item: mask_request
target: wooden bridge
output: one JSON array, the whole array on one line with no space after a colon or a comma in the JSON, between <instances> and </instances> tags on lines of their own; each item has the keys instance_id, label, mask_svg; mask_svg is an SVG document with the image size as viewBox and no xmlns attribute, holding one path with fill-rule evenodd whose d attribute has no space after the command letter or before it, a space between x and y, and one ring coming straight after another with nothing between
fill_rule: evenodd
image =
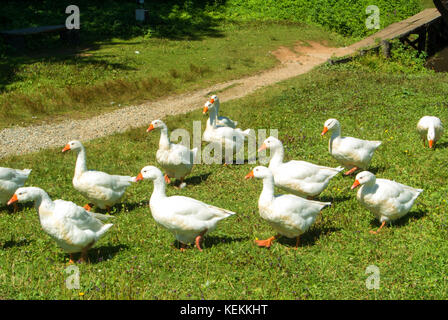
<instances>
[{"instance_id":1,"label":"wooden bridge","mask_svg":"<svg viewBox=\"0 0 448 320\"><path fill-rule=\"evenodd\" d=\"M355 52L363 54L369 50L376 50L382 47L383 52L386 56L390 56L390 41L396 39L411 46L420 51L424 51L431 55L448 43L448 0L432 0L437 8L432 8L426 9L415 15L399 22L392 24L376 33L346 48L348 52ZM342 59L330 59L330 63L344 62L351 60L354 56L350 56Z\"/></svg>"}]
</instances>

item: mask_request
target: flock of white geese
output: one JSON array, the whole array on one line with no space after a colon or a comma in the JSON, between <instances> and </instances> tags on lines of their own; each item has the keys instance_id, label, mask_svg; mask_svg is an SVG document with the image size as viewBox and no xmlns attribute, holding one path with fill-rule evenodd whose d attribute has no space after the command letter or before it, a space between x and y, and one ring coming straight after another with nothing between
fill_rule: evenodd
<instances>
[{"instance_id":1,"label":"flock of white geese","mask_svg":"<svg viewBox=\"0 0 448 320\"><path fill-rule=\"evenodd\" d=\"M167 197L165 190L172 178L179 181L178 189L185 187L184 178L190 174L198 150L170 142L167 125L162 120L153 120L147 131L160 130L160 139L156 159L163 171L154 166L145 166L136 177L115 175L87 169L85 148L80 141L71 141L63 148L63 152L74 151L77 155L73 185L89 202L83 208L70 201L52 200L44 190L36 187L23 187L30 173L30 169L20 170L0 167L0 203L14 205L14 212L17 212L17 202L34 202L43 230L51 236L64 251L70 254L70 263L74 262L74 253L81 253L81 261L87 260L87 252L108 230L113 224L107 222L115 216L91 212L92 205L109 211L111 207L120 201L126 189L133 183L144 179L153 180L154 187L149 203L152 215L155 221L171 232L180 244L182 252L188 244L194 243L197 248L202 251L201 242L205 234L214 230L220 220L235 214L231 211L210 205L190 197L180 196ZM326 188L333 177L346 168L345 176L360 170L367 170L376 149L381 145L381 141L370 141L341 135L341 126L338 120L330 119L325 122L322 134L330 133L329 152L342 165L336 168L326 167L303 161L283 161L284 149L281 141L271 136L264 141L258 151L270 149L271 158L268 167L258 166L245 176L246 180L253 177L264 181L258 204L260 216L268 222L277 234L265 240L256 240L257 246L269 248L274 240L281 236L296 238L296 249L299 244L300 235L307 231L314 222L320 211L332 203L313 200ZM362 171L357 174L351 189L361 186L357 193L357 200L374 214L381 224L378 230L371 233L378 233L387 222L395 220L407 214L422 190L384 179L378 179L370 171ZM215 94L204 104L203 113L210 113L203 136L204 141L220 143L235 152L242 148L250 130L237 129L237 122L219 115L219 99ZM433 148L444 132L440 118L425 115L416 126L425 146L428 140L429 148ZM280 188L289 194L274 194L274 187Z\"/></svg>"}]
</instances>

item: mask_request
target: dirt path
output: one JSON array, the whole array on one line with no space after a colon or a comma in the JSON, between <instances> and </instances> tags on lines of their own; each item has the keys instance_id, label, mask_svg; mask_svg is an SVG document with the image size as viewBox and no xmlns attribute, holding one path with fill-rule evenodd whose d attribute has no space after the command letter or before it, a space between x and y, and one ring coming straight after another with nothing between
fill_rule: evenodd
<instances>
[{"instance_id":1,"label":"dirt path","mask_svg":"<svg viewBox=\"0 0 448 320\"><path fill-rule=\"evenodd\" d=\"M285 47L281 47L272 53L281 62L279 66L255 75L214 85L210 87L192 92L164 98L136 106L127 107L88 119L82 120L69 120L57 123L26 127L18 127L8 128L0 131L0 158L10 155L16 155L33 152L52 147L61 147L71 140L76 140L86 141L105 136L118 132L122 132L134 127L146 126L152 120L170 115L185 113L203 107L209 93L215 91L220 91L219 95L221 102L237 99L249 94L262 87L306 73L315 67L326 62L332 55L339 56L353 53L355 49L351 47L343 48L333 48L311 41L308 46L304 44L297 44L294 50Z\"/></svg>"}]
</instances>

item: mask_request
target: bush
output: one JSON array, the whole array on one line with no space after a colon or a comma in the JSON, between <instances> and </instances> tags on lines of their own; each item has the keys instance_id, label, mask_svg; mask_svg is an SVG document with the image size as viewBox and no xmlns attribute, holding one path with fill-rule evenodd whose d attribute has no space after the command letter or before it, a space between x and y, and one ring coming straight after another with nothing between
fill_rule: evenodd
<instances>
[{"instance_id":1,"label":"bush","mask_svg":"<svg viewBox=\"0 0 448 320\"><path fill-rule=\"evenodd\" d=\"M368 5L372 5L372 0L229 0L227 4L227 15L238 20L264 19L279 20L285 20L317 24L321 25L333 31L346 35L361 37L371 34L378 30L368 30L365 25L365 21L368 16L365 11ZM380 10L380 27L382 28L394 22L396 22L413 15L422 10L422 5L420 0L377 0L373 2Z\"/></svg>"}]
</instances>

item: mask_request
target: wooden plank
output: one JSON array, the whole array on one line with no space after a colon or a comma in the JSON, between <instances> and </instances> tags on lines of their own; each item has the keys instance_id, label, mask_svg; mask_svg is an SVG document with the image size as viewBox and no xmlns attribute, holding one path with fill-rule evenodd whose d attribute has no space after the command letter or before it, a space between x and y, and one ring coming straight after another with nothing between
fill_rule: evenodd
<instances>
[{"instance_id":1,"label":"wooden plank","mask_svg":"<svg viewBox=\"0 0 448 320\"><path fill-rule=\"evenodd\" d=\"M441 15L439 11L435 8L428 8L415 15L411 17L396 23L392 24L380 31L354 44L350 47L354 49L359 49L365 47L378 46L376 39L378 39L380 43L383 40L390 40L403 37L415 32L416 34L422 28L437 21L437 20L441 19Z\"/></svg>"},{"instance_id":2,"label":"wooden plank","mask_svg":"<svg viewBox=\"0 0 448 320\"><path fill-rule=\"evenodd\" d=\"M61 31L65 29L66 29L65 25L55 25L53 26L48 26L34 27L21 29L11 30L1 31L0 34L12 36L21 36L37 34L51 32Z\"/></svg>"}]
</instances>

